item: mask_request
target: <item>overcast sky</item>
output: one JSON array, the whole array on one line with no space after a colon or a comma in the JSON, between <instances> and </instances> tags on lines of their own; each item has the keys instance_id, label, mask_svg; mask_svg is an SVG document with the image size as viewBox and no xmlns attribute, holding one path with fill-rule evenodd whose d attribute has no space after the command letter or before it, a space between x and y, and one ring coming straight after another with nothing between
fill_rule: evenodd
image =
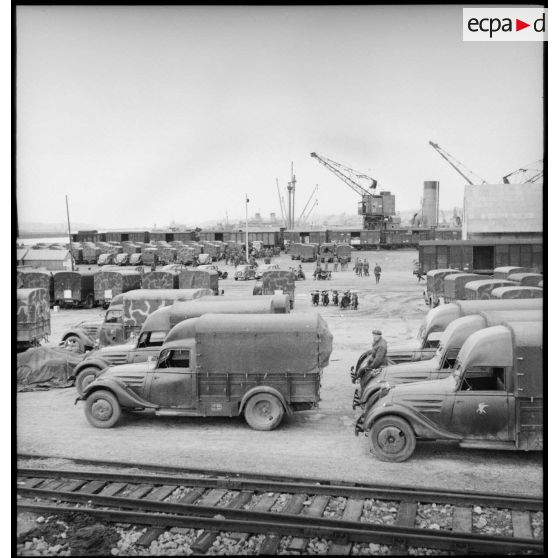
<instances>
[{"instance_id":1,"label":"overcast sky","mask_svg":"<svg viewBox=\"0 0 558 558\"><path fill-rule=\"evenodd\" d=\"M297 180L297 216L315 185L319 184L317 213L356 213L359 196L309 156L313 150L377 178L380 187L396 195L396 210L418 209L424 180L440 180L440 206L446 210L463 204L463 179L427 143L433 140L489 182L499 182L502 176L543 156L543 43L515 42L462 42L462 7L447 6L395 7L367 6L341 7L109 7L17 6L17 198L19 221L52 223L65 221L64 195L69 194L72 221L117 228L168 224L173 220L191 225L208 219L244 218L244 192L250 194L250 213L280 213L275 179L285 189L292 160Z\"/></svg>"}]
</instances>

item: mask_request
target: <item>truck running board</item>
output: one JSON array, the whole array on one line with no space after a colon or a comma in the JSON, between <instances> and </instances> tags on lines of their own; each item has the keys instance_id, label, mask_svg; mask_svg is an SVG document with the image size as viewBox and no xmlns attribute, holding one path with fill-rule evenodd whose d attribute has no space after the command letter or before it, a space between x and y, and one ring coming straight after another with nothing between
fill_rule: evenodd
<instances>
[{"instance_id":1,"label":"truck running board","mask_svg":"<svg viewBox=\"0 0 558 558\"><path fill-rule=\"evenodd\" d=\"M460 447L468 449L483 449L506 450L515 450L516 448L515 442L511 441L508 442L502 441L478 440L480 441L472 440L470 441L464 441L459 443Z\"/></svg>"},{"instance_id":2,"label":"truck running board","mask_svg":"<svg viewBox=\"0 0 558 558\"><path fill-rule=\"evenodd\" d=\"M155 416L199 416L199 413L194 410L180 409L164 409L155 411Z\"/></svg>"}]
</instances>

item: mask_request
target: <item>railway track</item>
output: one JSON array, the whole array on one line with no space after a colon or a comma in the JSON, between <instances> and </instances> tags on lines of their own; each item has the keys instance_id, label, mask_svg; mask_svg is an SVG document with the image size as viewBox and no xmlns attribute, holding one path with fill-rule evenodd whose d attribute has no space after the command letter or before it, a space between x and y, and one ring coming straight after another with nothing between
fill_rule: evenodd
<instances>
[{"instance_id":1,"label":"railway track","mask_svg":"<svg viewBox=\"0 0 558 558\"><path fill-rule=\"evenodd\" d=\"M203 530L194 532L191 549L200 555L208 551L220 533L242 533L244 537L259 537L259 554L272 554L282 551L304 552L311 540L322 539L329 554L355 554L371 543L389 546L393 554L407 551L411 548L425 548L460 553L489 553L493 554L531 552L538 554L544 552L544 542L533 535L531 513L540 514L544 502L536 498L400 488L359 484L335 484L328 481L218 473L202 474L198 471L158 468L146 469L142 474L117 471L54 469L19 466L17 473L18 510L38 513L44 516L84 513L100 521L147 527L135 544L146 547L168 529ZM475 528L472 516L480 510L510 515L510 536L488 534ZM420 527L421 510L434 505L447 511L448 521L436 529ZM391 511L382 517L375 512L378 506Z\"/></svg>"}]
</instances>

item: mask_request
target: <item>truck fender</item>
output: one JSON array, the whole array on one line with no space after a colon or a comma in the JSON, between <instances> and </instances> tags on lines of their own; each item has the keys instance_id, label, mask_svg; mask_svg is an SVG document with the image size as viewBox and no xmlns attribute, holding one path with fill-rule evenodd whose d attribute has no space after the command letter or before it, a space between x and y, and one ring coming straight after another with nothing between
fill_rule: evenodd
<instances>
[{"instance_id":1,"label":"truck fender","mask_svg":"<svg viewBox=\"0 0 558 558\"><path fill-rule=\"evenodd\" d=\"M144 400L138 396L130 389L122 383L112 378L105 379L101 377L87 385L85 389L82 397L77 399L85 400L94 392L100 390L108 390L116 396L121 406L125 408L148 408L157 409L159 406Z\"/></svg>"},{"instance_id":2,"label":"truck fender","mask_svg":"<svg viewBox=\"0 0 558 558\"><path fill-rule=\"evenodd\" d=\"M369 431L373 424L383 416L394 415L398 416L408 422L418 438L442 440L461 440L462 436L457 435L440 428L429 420L410 409L402 405L396 404L391 404L372 407L364 419L363 424L363 429L365 432Z\"/></svg>"},{"instance_id":3,"label":"truck fender","mask_svg":"<svg viewBox=\"0 0 558 558\"><path fill-rule=\"evenodd\" d=\"M73 328L64 332L62 339L63 342L68 336L73 335L78 336L85 346L95 347L95 340L88 336L84 330L80 328Z\"/></svg>"},{"instance_id":4,"label":"truck fender","mask_svg":"<svg viewBox=\"0 0 558 558\"><path fill-rule=\"evenodd\" d=\"M84 369L90 367L94 367L102 370L110 366L110 363L102 359L98 358L86 358L80 362L74 369L73 373L73 377L77 377L78 374Z\"/></svg>"},{"instance_id":5,"label":"truck fender","mask_svg":"<svg viewBox=\"0 0 558 558\"><path fill-rule=\"evenodd\" d=\"M254 395L258 393L269 393L275 395L281 402L287 414L293 414L291 407L287 403L283 395L276 389L272 387L263 385L265 386L257 386L252 388L245 393L241 401L239 409L239 414L241 414L248 400Z\"/></svg>"}]
</instances>

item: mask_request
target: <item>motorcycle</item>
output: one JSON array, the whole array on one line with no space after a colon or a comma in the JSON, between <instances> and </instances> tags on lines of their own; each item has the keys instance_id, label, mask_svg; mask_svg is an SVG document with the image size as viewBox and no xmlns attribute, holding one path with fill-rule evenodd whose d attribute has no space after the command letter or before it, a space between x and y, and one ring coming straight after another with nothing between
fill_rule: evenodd
<instances>
[{"instance_id":1,"label":"motorcycle","mask_svg":"<svg viewBox=\"0 0 558 558\"><path fill-rule=\"evenodd\" d=\"M337 290L333 290L332 301L333 304L337 306L339 305L339 297L338 292Z\"/></svg>"},{"instance_id":2,"label":"motorcycle","mask_svg":"<svg viewBox=\"0 0 558 558\"><path fill-rule=\"evenodd\" d=\"M305 275L302 269L298 269L291 267L290 269L295 275L295 280L305 280Z\"/></svg>"},{"instance_id":3,"label":"motorcycle","mask_svg":"<svg viewBox=\"0 0 558 558\"><path fill-rule=\"evenodd\" d=\"M313 306L318 306L319 304L320 299L320 295L319 291L312 291L311 294L311 301Z\"/></svg>"},{"instance_id":4,"label":"motorcycle","mask_svg":"<svg viewBox=\"0 0 558 558\"><path fill-rule=\"evenodd\" d=\"M351 297L349 291L347 291L343 293L339 306L342 310L348 308L351 302Z\"/></svg>"},{"instance_id":5,"label":"motorcycle","mask_svg":"<svg viewBox=\"0 0 558 558\"><path fill-rule=\"evenodd\" d=\"M330 280L331 278L331 271L321 270L320 270L315 274L315 278L318 280Z\"/></svg>"},{"instance_id":6,"label":"motorcycle","mask_svg":"<svg viewBox=\"0 0 558 558\"><path fill-rule=\"evenodd\" d=\"M329 294L327 290L323 290L321 294L322 304L324 306L328 306L329 304Z\"/></svg>"},{"instance_id":7,"label":"motorcycle","mask_svg":"<svg viewBox=\"0 0 558 558\"><path fill-rule=\"evenodd\" d=\"M352 293L351 300L351 307L353 310L357 310L359 301L358 300L358 294L356 293Z\"/></svg>"}]
</instances>

